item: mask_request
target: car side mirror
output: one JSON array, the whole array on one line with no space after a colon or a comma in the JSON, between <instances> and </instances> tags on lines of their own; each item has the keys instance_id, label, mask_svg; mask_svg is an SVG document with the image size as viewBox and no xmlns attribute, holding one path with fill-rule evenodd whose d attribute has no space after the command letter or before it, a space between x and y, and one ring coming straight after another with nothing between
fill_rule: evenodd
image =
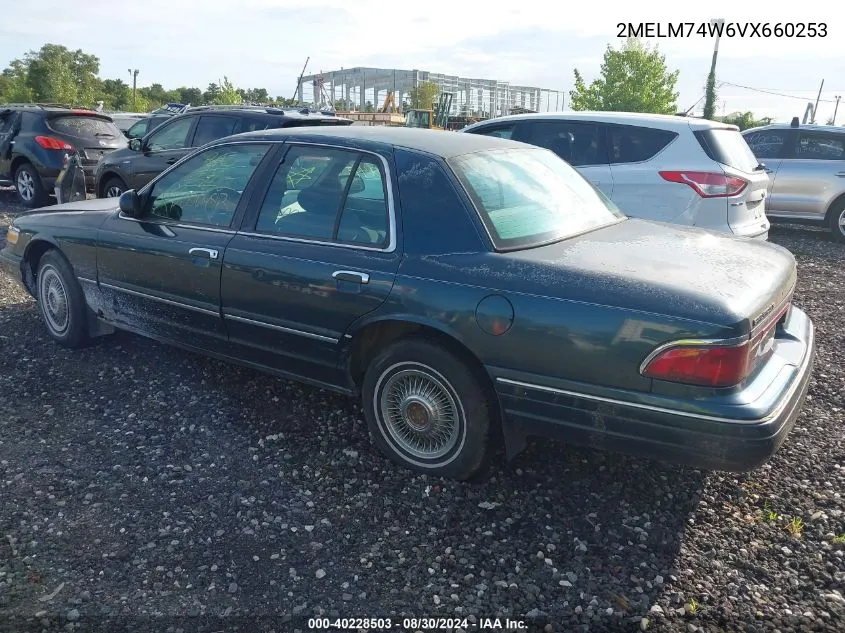
<instances>
[{"instance_id":1,"label":"car side mirror","mask_svg":"<svg viewBox=\"0 0 845 633\"><path fill-rule=\"evenodd\" d=\"M130 150L138 152L142 150L142 139L138 138L132 138L129 142L129 146Z\"/></svg>"},{"instance_id":2,"label":"car side mirror","mask_svg":"<svg viewBox=\"0 0 845 633\"><path fill-rule=\"evenodd\" d=\"M141 198L133 188L122 193L119 199L119 208L122 213L131 218L139 218L141 214L142 210Z\"/></svg>"},{"instance_id":3,"label":"car side mirror","mask_svg":"<svg viewBox=\"0 0 845 633\"><path fill-rule=\"evenodd\" d=\"M365 185L363 180L361 176L356 175L353 180L350 186L349 193L352 194L356 194L361 192L365 190Z\"/></svg>"}]
</instances>

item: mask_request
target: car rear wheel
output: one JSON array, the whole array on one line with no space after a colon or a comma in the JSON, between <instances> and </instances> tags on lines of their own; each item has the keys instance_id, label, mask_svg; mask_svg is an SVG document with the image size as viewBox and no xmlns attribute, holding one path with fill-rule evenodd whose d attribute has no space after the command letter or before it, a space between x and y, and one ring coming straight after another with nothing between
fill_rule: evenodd
<instances>
[{"instance_id":1,"label":"car rear wheel","mask_svg":"<svg viewBox=\"0 0 845 633\"><path fill-rule=\"evenodd\" d=\"M413 338L400 340L386 348L370 363L363 381L363 407L370 431L377 446L392 460L417 472L463 480L470 478L482 469L489 454L491 419L489 402L478 372L442 346L424 339Z\"/></svg>"},{"instance_id":2,"label":"car rear wheel","mask_svg":"<svg viewBox=\"0 0 845 633\"><path fill-rule=\"evenodd\" d=\"M845 202L831 211L829 219L829 227L834 239L841 242L845 242Z\"/></svg>"},{"instance_id":3,"label":"car rear wheel","mask_svg":"<svg viewBox=\"0 0 845 633\"><path fill-rule=\"evenodd\" d=\"M39 263L37 275L37 301L42 318L51 337L61 345L72 348L83 347L89 340L87 326L87 308L81 287L70 265L61 253L56 250L51 250L43 255Z\"/></svg>"},{"instance_id":4,"label":"car rear wheel","mask_svg":"<svg viewBox=\"0 0 845 633\"><path fill-rule=\"evenodd\" d=\"M20 201L25 207L33 208L44 206L48 203L48 194L44 189L39 175L34 167L28 163L24 163L17 168L14 178L15 188Z\"/></svg>"},{"instance_id":5,"label":"car rear wheel","mask_svg":"<svg viewBox=\"0 0 845 633\"><path fill-rule=\"evenodd\" d=\"M113 177L108 179L103 188L103 192L107 198L120 197L120 195L128 189L125 184L119 177Z\"/></svg>"}]
</instances>

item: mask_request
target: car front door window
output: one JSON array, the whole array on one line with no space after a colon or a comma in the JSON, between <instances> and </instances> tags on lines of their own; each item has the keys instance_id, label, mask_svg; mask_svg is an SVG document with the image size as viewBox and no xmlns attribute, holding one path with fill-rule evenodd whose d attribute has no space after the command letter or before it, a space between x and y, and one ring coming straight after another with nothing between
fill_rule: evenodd
<instances>
[{"instance_id":1,"label":"car front door window","mask_svg":"<svg viewBox=\"0 0 845 633\"><path fill-rule=\"evenodd\" d=\"M150 192L148 202L148 214L151 219L155 219L217 227L226 227L230 225L244 190L269 146L265 144L241 144L214 147L191 158L174 169L155 182Z\"/></svg>"},{"instance_id":2,"label":"car front door window","mask_svg":"<svg viewBox=\"0 0 845 633\"><path fill-rule=\"evenodd\" d=\"M187 147L187 138L194 118L185 117L174 121L158 130L151 135L146 148L151 151L159 151L181 149Z\"/></svg>"}]
</instances>

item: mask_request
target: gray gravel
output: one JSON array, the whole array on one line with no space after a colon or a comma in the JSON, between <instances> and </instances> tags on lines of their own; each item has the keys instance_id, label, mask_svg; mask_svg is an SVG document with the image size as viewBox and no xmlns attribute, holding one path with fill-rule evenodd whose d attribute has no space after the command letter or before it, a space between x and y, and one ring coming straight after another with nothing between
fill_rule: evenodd
<instances>
[{"instance_id":1,"label":"gray gravel","mask_svg":"<svg viewBox=\"0 0 845 633\"><path fill-rule=\"evenodd\" d=\"M819 231L791 227L773 230L771 240L791 248L801 264L796 303L811 313L819 332L818 363L807 404L790 439L767 466L749 475L714 474L545 442L534 444L510 466L499 459L489 480L469 485L415 476L388 463L369 442L360 410L346 399L120 333L84 351L66 351L49 341L30 298L0 275L0 631L115 630L249 631L307 629L305 616L466 616L473 631L483 617L523 618L536 631L845 631L845 454L842 423L845 404L844 248ZM0 189L0 230L17 211L10 191Z\"/></svg>"}]
</instances>

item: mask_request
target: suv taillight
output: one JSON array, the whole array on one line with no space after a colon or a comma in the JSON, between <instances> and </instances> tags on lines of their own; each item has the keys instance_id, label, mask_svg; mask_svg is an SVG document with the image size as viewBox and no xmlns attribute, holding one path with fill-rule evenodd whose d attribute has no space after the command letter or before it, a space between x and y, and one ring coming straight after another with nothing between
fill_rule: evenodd
<instances>
[{"instance_id":1,"label":"suv taillight","mask_svg":"<svg viewBox=\"0 0 845 633\"><path fill-rule=\"evenodd\" d=\"M656 379L708 387L729 387L739 384L749 376L772 352L776 327L787 314L792 303L788 304L772 318L751 339L735 345L725 345L713 344L703 341L681 341L659 352L645 364L642 370L642 376Z\"/></svg>"},{"instance_id":2,"label":"suv taillight","mask_svg":"<svg viewBox=\"0 0 845 633\"><path fill-rule=\"evenodd\" d=\"M74 147L66 142L56 138L47 136L39 136L41 135L35 137L35 141L43 148L47 149L56 150L74 151Z\"/></svg>"},{"instance_id":3,"label":"suv taillight","mask_svg":"<svg viewBox=\"0 0 845 633\"><path fill-rule=\"evenodd\" d=\"M711 172L683 171L660 171L659 175L666 181L689 185L701 198L728 197L738 195L746 188L749 182L737 176L729 176L723 173Z\"/></svg>"}]
</instances>

